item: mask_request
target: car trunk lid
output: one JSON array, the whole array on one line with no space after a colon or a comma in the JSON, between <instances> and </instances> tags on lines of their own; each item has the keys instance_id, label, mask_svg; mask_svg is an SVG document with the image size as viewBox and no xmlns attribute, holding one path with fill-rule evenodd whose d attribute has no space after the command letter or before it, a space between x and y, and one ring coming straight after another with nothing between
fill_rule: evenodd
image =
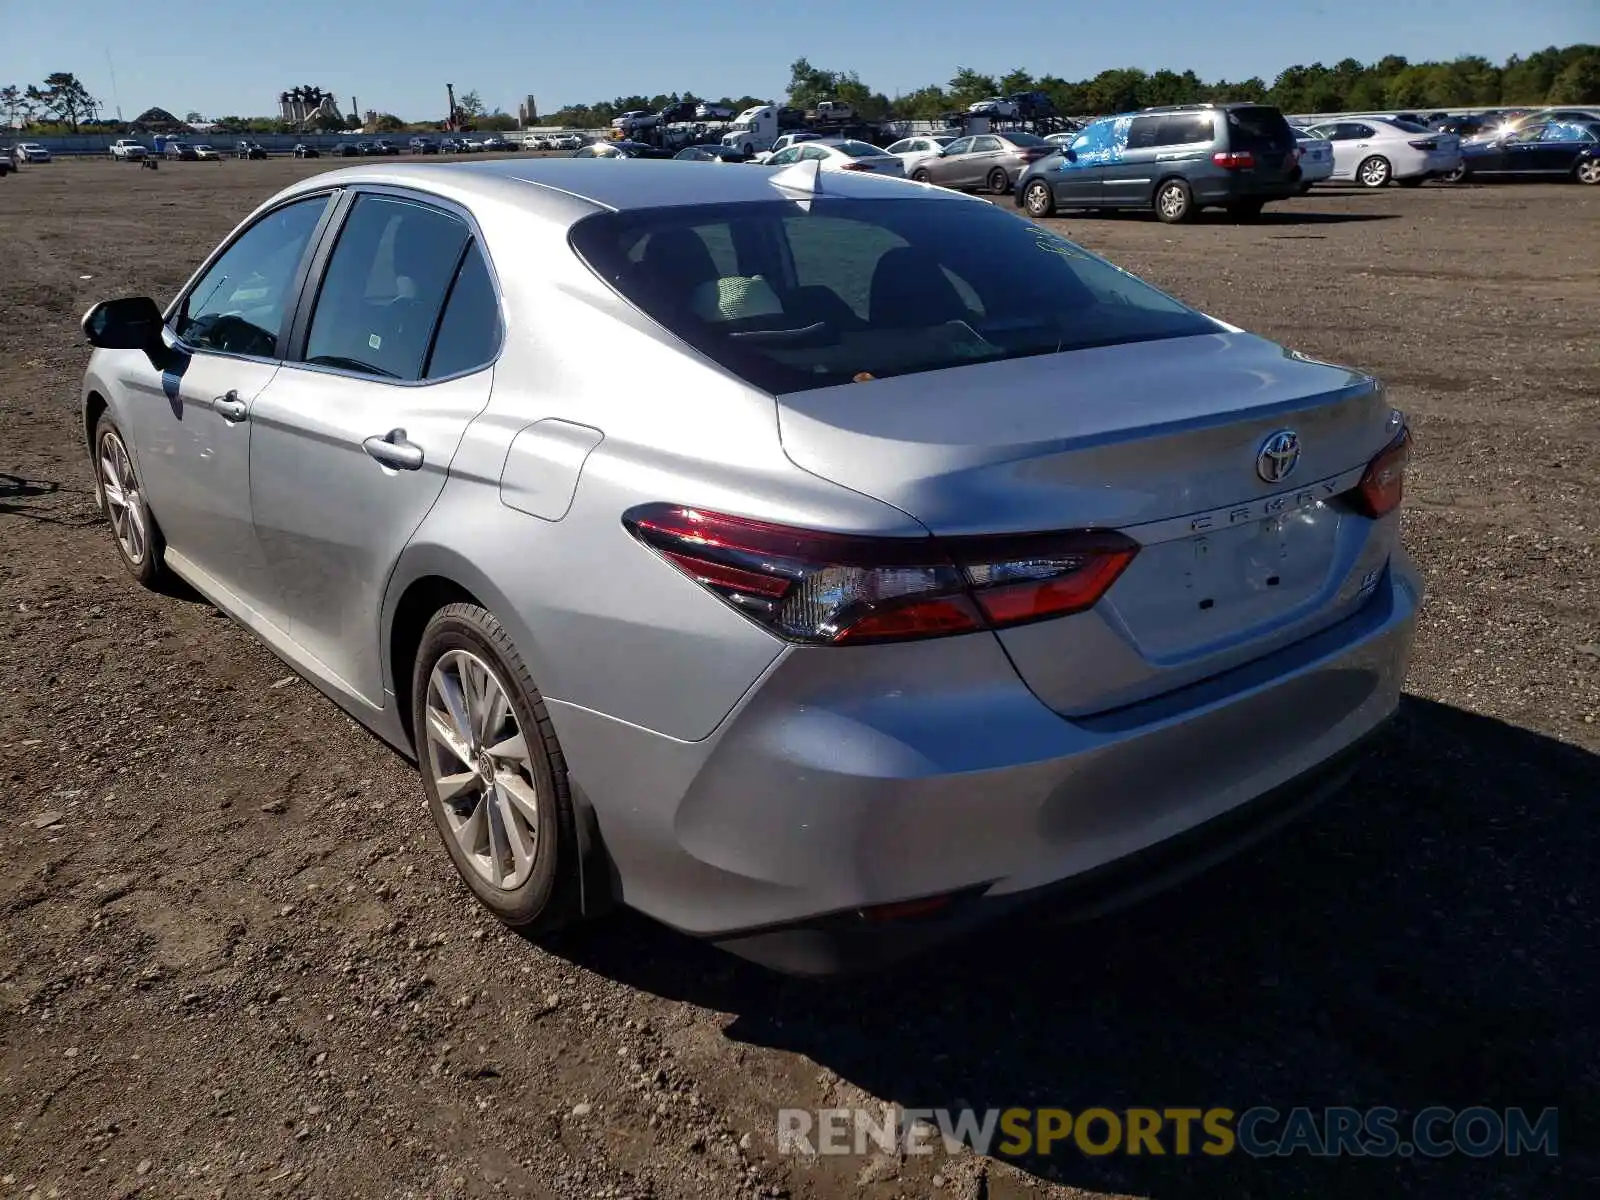
<instances>
[{"instance_id":1,"label":"car trunk lid","mask_svg":"<svg viewBox=\"0 0 1600 1200\"><path fill-rule=\"evenodd\" d=\"M1392 521L1369 521L1338 500L1397 431L1380 387L1363 375L1294 354L1246 333L1228 332L1001 361L779 396L780 429L787 454L801 468L899 507L938 535L996 534L1084 528L1123 530L1142 544L1138 555L1097 606L1087 613L1005 630L999 636L1022 675L1045 701L1065 713L1101 712L1213 674L1329 625L1365 600L1392 544ZM1299 447L1287 472L1283 454L1257 469L1272 436L1288 431Z\"/></svg>"}]
</instances>

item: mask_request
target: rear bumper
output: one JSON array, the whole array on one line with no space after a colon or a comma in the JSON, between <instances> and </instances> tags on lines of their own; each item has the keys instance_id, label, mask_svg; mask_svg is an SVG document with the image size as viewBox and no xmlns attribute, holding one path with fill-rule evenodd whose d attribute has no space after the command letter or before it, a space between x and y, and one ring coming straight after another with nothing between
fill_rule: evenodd
<instances>
[{"instance_id":1,"label":"rear bumper","mask_svg":"<svg viewBox=\"0 0 1600 1200\"><path fill-rule=\"evenodd\" d=\"M1340 758L1384 723L1398 705L1422 589L1404 554L1396 554L1369 603L1342 623L1263 659L1156 699L1090 718L1062 719L1028 691L993 637L987 634L845 651L818 649L784 654L716 732L702 742L676 742L580 709L550 702L575 787L592 805L626 902L666 923L783 970L821 974L848 967L859 944L873 963L924 948L1033 900L1042 888L1107 888L1124 902L1159 879L1142 854L1194 831L1201 849L1178 857L1202 863L1227 852L1239 830L1267 825L1336 786ZM869 923L860 909L960 892L938 918ZM1228 830L1211 823L1236 812L1265 814Z\"/></svg>"}]
</instances>

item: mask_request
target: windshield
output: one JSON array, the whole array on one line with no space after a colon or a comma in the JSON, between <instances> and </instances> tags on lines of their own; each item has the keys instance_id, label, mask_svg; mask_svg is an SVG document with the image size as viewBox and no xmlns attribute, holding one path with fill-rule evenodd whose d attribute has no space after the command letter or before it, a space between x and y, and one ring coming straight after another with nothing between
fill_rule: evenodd
<instances>
[{"instance_id":1,"label":"windshield","mask_svg":"<svg viewBox=\"0 0 1600 1200\"><path fill-rule=\"evenodd\" d=\"M608 284L671 332L751 384L775 394L1001 359L1057 353L1090 347L1219 332L1218 324L1052 233L990 205L950 200L856 200L819 198L802 203L785 201L630 210L587 217L570 231L573 247Z\"/></svg>"}]
</instances>

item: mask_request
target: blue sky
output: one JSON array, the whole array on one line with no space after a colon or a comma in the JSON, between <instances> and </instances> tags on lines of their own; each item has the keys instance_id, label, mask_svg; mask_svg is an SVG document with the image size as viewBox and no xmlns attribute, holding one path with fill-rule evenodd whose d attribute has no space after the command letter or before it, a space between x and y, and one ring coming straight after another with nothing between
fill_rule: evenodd
<instances>
[{"instance_id":1,"label":"blue sky","mask_svg":"<svg viewBox=\"0 0 1600 1200\"><path fill-rule=\"evenodd\" d=\"M1366 62L1393 52L1418 60L1477 53L1496 61L1549 46L1600 40L1600 4L1592 0L1243 0L1208 6L1191 0L1145 0L1123 5L1006 6L986 17L967 0L813 0L809 5L686 4L631 0L537 6L522 0L482 0L461 8L412 0L269 0L243 9L263 19L235 20L222 9L174 9L162 16L129 0L80 0L67 6L10 0L0 39L0 85L34 83L53 70L73 70L113 116L117 102L129 119L151 105L208 116L272 114L279 91L309 83L333 91L346 111L353 93L362 106L416 120L443 117L445 81L511 113L530 92L543 110L622 95L691 90L703 96L779 96L797 56L827 69L856 70L867 84L890 95L947 79L962 65L997 74L1016 67L1078 80L1112 67L1193 69L1204 78L1273 77L1284 65L1354 57Z\"/></svg>"}]
</instances>

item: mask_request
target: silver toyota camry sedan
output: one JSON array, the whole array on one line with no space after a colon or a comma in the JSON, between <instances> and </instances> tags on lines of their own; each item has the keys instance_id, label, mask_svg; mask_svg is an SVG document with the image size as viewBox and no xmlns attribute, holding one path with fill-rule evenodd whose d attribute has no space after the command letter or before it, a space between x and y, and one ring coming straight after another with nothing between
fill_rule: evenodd
<instances>
[{"instance_id":1,"label":"silver toyota camry sedan","mask_svg":"<svg viewBox=\"0 0 1600 1200\"><path fill-rule=\"evenodd\" d=\"M539 932L621 903L782 970L821 973L885 961L1047 897L1051 911L1097 912L1218 859L1340 786L1397 706L1422 588L1397 539L1409 431L1374 378L1282 348L1196 311L1022 217L933 186L799 165L714 172L688 162L371 163L298 182L251 213L164 309L146 297L101 302L82 321L94 350L81 391L83 431L118 551L138 581L181 576L419 768L431 815L466 888L509 925Z\"/></svg>"}]
</instances>

